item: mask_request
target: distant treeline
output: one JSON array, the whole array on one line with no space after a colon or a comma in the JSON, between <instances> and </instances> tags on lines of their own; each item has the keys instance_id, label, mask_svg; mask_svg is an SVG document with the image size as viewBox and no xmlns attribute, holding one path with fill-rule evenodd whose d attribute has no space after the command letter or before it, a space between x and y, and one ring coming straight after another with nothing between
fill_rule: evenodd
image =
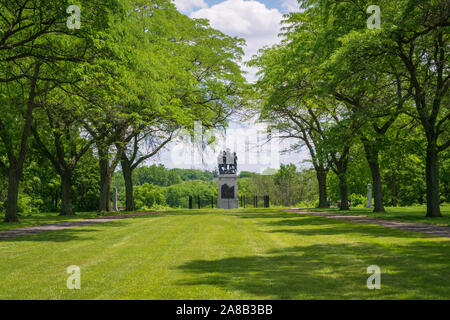
<instances>
[{"instance_id":1,"label":"distant treeline","mask_svg":"<svg viewBox=\"0 0 450 320\"><path fill-rule=\"evenodd\" d=\"M217 172L204 171L192 169L169 169L161 164L136 168L133 172L132 177L134 188L134 196L137 209L141 209L167 206L174 207L188 207L188 202L189 196L200 196L206 200L213 196L217 196L217 190L215 190L213 180L217 176ZM118 200L120 205L125 205L125 184L122 172L119 171L114 174L112 181L112 186L118 188Z\"/></svg>"},{"instance_id":2,"label":"distant treeline","mask_svg":"<svg viewBox=\"0 0 450 320\"><path fill-rule=\"evenodd\" d=\"M153 165L148 167L137 168L133 173L134 193L137 209L168 206L175 208L179 207L187 208L189 203L189 196L200 197L202 206L210 204L211 196L217 198L218 190L216 178L217 172L204 171L188 169L168 169L161 165ZM293 164L281 165L280 170L268 169L262 174L245 171L241 171L238 176L238 196L245 196L250 200L254 195L260 196L269 195L271 206L302 207L318 207L318 186L315 170L311 168L301 169ZM389 172L383 175L385 199L387 205L393 206L397 205L404 206L423 204L425 199L424 176L423 167L420 172L417 165L403 167L397 177L395 194L389 183ZM348 187L350 203L352 207L362 206L366 205L367 184L371 182L370 170L363 154L355 153L352 158L353 167L349 169ZM328 201L335 205L340 199L339 178L331 171L327 183ZM113 178L113 187L117 187L119 203L124 206L125 196L124 184L121 172L117 171ZM441 178L444 186L448 185L448 175L443 174Z\"/></svg>"},{"instance_id":3,"label":"distant treeline","mask_svg":"<svg viewBox=\"0 0 450 320\"><path fill-rule=\"evenodd\" d=\"M169 169L162 165L141 166L134 170L132 176L136 206L137 210L171 207L176 208L187 208L189 204L189 196L194 196L196 207L200 196L201 206L210 206L212 196L217 200L218 188L216 179L218 175L217 171L205 171L189 169ZM278 170L270 169L262 174L242 170L238 176L238 196L246 196L250 204L253 196L269 195L271 206L310 207L318 205L318 187L315 170L311 169L301 169L292 164L284 165ZM60 192L60 181L56 173L45 158L32 146L35 161L30 161L25 170L26 182L20 191L19 212L23 216L36 212L57 212L61 204ZM404 206L425 203L425 173L423 167L415 162L408 162L397 176L395 197L389 184L390 172L383 173L385 199L388 205L398 204ZM83 159L74 176L73 187L75 209L80 212L97 210L99 178L97 160L90 152ZM348 186L352 206L363 206L366 202L366 185L371 182L370 171L362 153L354 153L352 159L352 166L349 171ZM330 172L327 182L327 192L332 203L336 203L340 199L339 188L339 180L334 173ZM125 205L125 187L122 172L117 170L112 177L112 187L118 187L118 198L120 207ZM443 188L449 185L450 177L447 170L443 170L441 178ZM0 211L4 211L4 202L7 188L0 188ZM5 186L7 180L0 177L0 186Z\"/></svg>"},{"instance_id":4,"label":"distant treeline","mask_svg":"<svg viewBox=\"0 0 450 320\"><path fill-rule=\"evenodd\" d=\"M189 196L194 197L196 207L198 203L198 197L200 197L201 206L210 206L212 196L215 202L218 196L217 171L204 171L188 169L168 169L161 165L153 165L146 167L141 167L134 170L132 178L134 187L135 208L139 210L146 209L167 207L178 208L187 208L189 204ZM298 171L295 165L281 165L280 171L271 170L275 175L260 174L246 171L239 172L238 181L238 195L250 199L254 196L270 195L271 205L284 206L290 206L300 204L313 206L317 197L317 186L313 171L309 170ZM117 187L119 205L125 206L125 185L122 172L118 170L113 177L113 187Z\"/></svg>"},{"instance_id":5,"label":"distant treeline","mask_svg":"<svg viewBox=\"0 0 450 320\"><path fill-rule=\"evenodd\" d=\"M132 176L133 185L138 186L142 185L146 183L158 186L168 186L181 183L181 182L193 180L210 181L217 177L217 172L204 171L192 169L181 169L177 168L173 169L167 169L164 165L160 164L161 165L155 165L139 167L133 171ZM121 171L116 171L113 177L112 183L113 187L124 188L124 179Z\"/></svg>"}]
</instances>

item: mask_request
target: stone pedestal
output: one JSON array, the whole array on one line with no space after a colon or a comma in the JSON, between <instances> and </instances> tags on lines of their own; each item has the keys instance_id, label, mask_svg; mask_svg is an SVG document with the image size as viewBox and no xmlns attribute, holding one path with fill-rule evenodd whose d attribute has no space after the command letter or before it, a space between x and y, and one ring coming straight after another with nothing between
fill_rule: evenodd
<instances>
[{"instance_id":1,"label":"stone pedestal","mask_svg":"<svg viewBox=\"0 0 450 320\"><path fill-rule=\"evenodd\" d=\"M237 194L237 174L220 174L218 180L218 199L217 208L228 209L232 209L239 208L239 202Z\"/></svg>"}]
</instances>

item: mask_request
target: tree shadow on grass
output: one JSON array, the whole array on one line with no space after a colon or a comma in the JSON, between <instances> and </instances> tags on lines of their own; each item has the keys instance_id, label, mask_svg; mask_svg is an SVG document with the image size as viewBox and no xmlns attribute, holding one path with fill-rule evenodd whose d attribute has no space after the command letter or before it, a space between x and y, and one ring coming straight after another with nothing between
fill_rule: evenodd
<instances>
[{"instance_id":1,"label":"tree shadow on grass","mask_svg":"<svg viewBox=\"0 0 450 320\"><path fill-rule=\"evenodd\" d=\"M298 219L283 220L267 222L266 225L273 227L293 227L289 229L283 229L275 228L266 232L273 233L280 233L278 232L294 234L301 236L317 236L344 235L351 234L361 236L387 237L408 238L428 238L433 237L432 235L411 231L385 227L377 225L367 224L359 222L345 221L335 219L312 216L305 216ZM308 227L306 228L295 228L297 227Z\"/></svg>"},{"instance_id":2,"label":"tree shadow on grass","mask_svg":"<svg viewBox=\"0 0 450 320\"><path fill-rule=\"evenodd\" d=\"M267 219L267 221L263 220L265 225L276 228L266 232L273 233L281 232L295 234L303 236L337 235L342 234L353 234L361 236L368 235L374 235L378 237L395 237L408 238L412 237L419 238L428 238L433 236L431 235L415 231L403 230L395 228L390 228L368 223L342 220L325 217L317 216L300 215L293 213L278 213L241 214L235 214L236 217L244 219ZM277 227L288 227L293 229L281 229ZM299 229L296 227L308 227Z\"/></svg>"},{"instance_id":3,"label":"tree shadow on grass","mask_svg":"<svg viewBox=\"0 0 450 320\"><path fill-rule=\"evenodd\" d=\"M96 224L92 224L84 226L70 228L59 230L44 231L36 233L31 233L15 237L7 238L0 238L0 243L5 242L24 242L22 241L37 242L41 241L44 242L64 242L76 240L95 240L95 238L85 236L89 233L102 231L102 228L92 228L93 226L104 227L113 228L125 226L123 222L119 220L115 221Z\"/></svg>"},{"instance_id":4,"label":"tree shadow on grass","mask_svg":"<svg viewBox=\"0 0 450 320\"><path fill-rule=\"evenodd\" d=\"M239 218L246 219L290 219L288 220L302 218L298 214L285 212L275 209L242 209L242 212L237 212L239 213L234 212L229 214Z\"/></svg>"},{"instance_id":5,"label":"tree shadow on grass","mask_svg":"<svg viewBox=\"0 0 450 320\"><path fill-rule=\"evenodd\" d=\"M235 209L231 210L213 208L204 208L202 209L188 209L168 211L164 212L160 212L156 214L150 216L156 217L167 216L187 216L210 215L221 215L234 216L247 219L253 219L276 218L295 218L299 216L294 213L287 213L276 209L246 208Z\"/></svg>"},{"instance_id":6,"label":"tree shadow on grass","mask_svg":"<svg viewBox=\"0 0 450 320\"><path fill-rule=\"evenodd\" d=\"M240 291L258 298L283 299L425 299L450 299L450 281L448 252L437 243L414 243L406 247L400 247L393 251L388 251L382 246L375 244L358 244L354 245L344 244L299 246L269 251L265 255L259 256L231 257L214 260L194 260L177 267L189 275L187 280L179 281L179 285L190 286L207 285L220 287L226 290ZM369 290L366 285L368 276L367 267L374 264L380 266L382 273L382 290Z\"/></svg>"},{"instance_id":7,"label":"tree shadow on grass","mask_svg":"<svg viewBox=\"0 0 450 320\"><path fill-rule=\"evenodd\" d=\"M203 209L193 209L191 210L187 209L185 210L176 210L163 212L159 212L153 215L138 216L137 218L150 217L175 216L192 216L209 215L213 214L215 209L209 209L211 210Z\"/></svg>"},{"instance_id":8,"label":"tree shadow on grass","mask_svg":"<svg viewBox=\"0 0 450 320\"><path fill-rule=\"evenodd\" d=\"M214 260L197 260L188 262L178 267L187 273L187 278L178 284L186 286L208 285L220 287L226 290L240 291L258 298L286 299L450 299L450 275L449 242L440 240L428 235L378 226L330 219L322 217L298 215L294 213L280 213L275 210L271 212L245 213L232 213L236 218L260 220L264 227L269 227L268 233L287 233L299 236L297 243L301 243L305 236L333 237L337 235L352 235L351 243L316 244L269 250L265 254L240 257L230 257ZM367 267L371 265L378 265L382 272L382 290L369 290L366 285L368 276ZM376 241L373 238L388 238Z\"/></svg>"}]
</instances>

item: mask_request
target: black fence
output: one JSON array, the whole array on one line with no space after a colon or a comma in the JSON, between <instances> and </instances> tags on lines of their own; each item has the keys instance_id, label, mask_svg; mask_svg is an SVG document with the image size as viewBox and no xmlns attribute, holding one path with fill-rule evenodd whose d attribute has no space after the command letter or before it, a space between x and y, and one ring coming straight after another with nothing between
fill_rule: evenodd
<instances>
[{"instance_id":1,"label":"black fence","mask_svg":"<svg viewBox=\"0 0 450 320\"><path fill-rule=\"evenodd\" d=\"M239 197L239 207L244 208L270 208L270 199L268 195L262 196L246 196L244 195ZM199 208L197 209L206 208L213 208L217 207L217 197L212 196L208 197L209 196L189 196L189 209Z\"/></svg>"},{"instance_id":2,"label":"black fence","mask_svg":"<svg viewBox=\"0 0 450 320\"><path fill-rule=\"evenodd\" d=\"M203 208L212 208L217 207L217 202L216 204L217 199L213 196L189 196L189 209L198 208L198 209Z\"/></svg>"},{"instance_id":3,"label":"black fence","mask_svg":"<svg viewBox=\"0 0 450 320\"><path fill-rule=\"evenodd\" d=\"M245 208L252 208L250 207L257 208L269 208L270 206L270 199L268 195L262 196L249 196L242 195L244 196L239 197L239 203L240 207Z\"/></svg>"}]
</instances>

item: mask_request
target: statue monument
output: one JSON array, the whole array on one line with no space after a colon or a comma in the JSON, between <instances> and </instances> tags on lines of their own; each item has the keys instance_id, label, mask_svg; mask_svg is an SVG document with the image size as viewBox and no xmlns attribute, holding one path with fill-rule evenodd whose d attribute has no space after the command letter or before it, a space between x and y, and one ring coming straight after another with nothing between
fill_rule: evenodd
<instances>
[{"instance_id":1,"label":"statue monument","mask_svg":"<svg viewBox=\"0 0 450 320\"><path fill-rule=\"evenodd\" d=\"M239 202L237 194L237 156L235 152L231 153L230 149L228 149L219 153L218 160L219 173L218 184L218 203L216 207L226 209L233 209L239 207Z\"/></svg>"}]
</instances>

